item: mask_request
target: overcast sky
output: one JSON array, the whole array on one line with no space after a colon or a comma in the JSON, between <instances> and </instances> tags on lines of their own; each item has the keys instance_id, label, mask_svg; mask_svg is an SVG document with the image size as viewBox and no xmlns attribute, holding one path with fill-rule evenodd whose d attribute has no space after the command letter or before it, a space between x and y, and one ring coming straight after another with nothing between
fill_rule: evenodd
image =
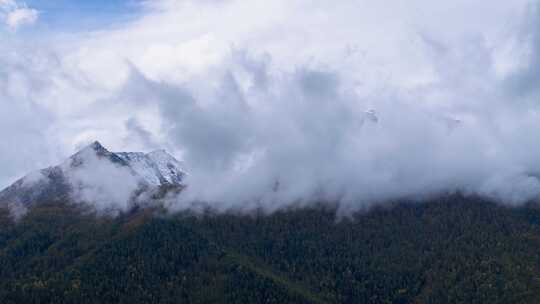
<instances>
[{"instance_id":1,"label":"overcast sky","mask_svg":"<svg viewBox=\"0 0 540 304\"><path fill-rule=\"evenodd\" d=\"M540 116L537 83L540 76L540 21L536 1L470 0L441 1L355 0L328 1L316 0L213 0L91 1L0 0L0 168L0 186L5 186L26 173L58 162L93 140L99 140L112 151L165 149L184 160L190 172L191 186L185 199L220 200L227 206L246 201L301 200L320 195L352 201L371 201L393 197L459 189L493 195L515 204L540 195ZM278 180L281 190L273 191Z\"/></svg>"}]
</instances>

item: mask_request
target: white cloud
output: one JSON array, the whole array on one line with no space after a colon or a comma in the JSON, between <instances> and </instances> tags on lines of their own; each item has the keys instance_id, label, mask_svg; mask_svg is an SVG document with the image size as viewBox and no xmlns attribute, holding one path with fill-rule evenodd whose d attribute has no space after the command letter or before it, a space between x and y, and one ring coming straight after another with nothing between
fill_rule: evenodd
<instances>
[{"instance_id":1,"label":"white cloud","mask_svg":"<svg viewBox=\"0 0 540 304\"><path fill-rule=\"evenodd\" d=\"M11 29L15 30L22 26L31 25L37 21L39 17L39 12L33 8L29 8L25 3L19 3L12 0L0 0L0 18L4 19L5 24Z\"/></svg>"},{"instance_id":2,"label":"white cloud","mask_svg":"<svg viewBox=\"0 0 540 304\"><path fill-rule=\"evenodd\" d=\"M12 8L16 8L17 6L15 0L0 0L0 8L3 10L7 10Z\"/></svg>"},{"instance_id":3,"label":"white cloud","mask_svg":"<svg viewBox=\"0 0 540 304\"><path fill-rule=\"evenodd\" d=\"M107 160L100 159L92 149L85 149L79 155L82 165L75 168L71 167L71 162L65 163L63 169L74 192L77 201L85 202L96 208L97 211L104 212L124 211L128 209L128 205L134 197L134 192L139 186L139 180L128 168L119 166Z\"/></svg>"},{"instance_id":4,"label":"white cloud","mask_svg":"<svg viewBox=\"0 0 540 304\"><path fill-rule=\"evenodd\" d=\"M34 24L37 20L39 15L38 11L34 9L24 8L18 8L8 13L6 19L6 23L10 28L15 29L25 25L30 25Z\"/></svg>"},{"instance_id":5,"label":"white cloud","mask_svg":"<svg viewBox=\"0 0 540 304\"><path fill-rule=\"evenodd\" d=\"M524 93L537 79L538 23L521 24L527 1L454 1L450 3L416 0L401 4L395 1L245 1L151 1L144 16L134 22L90 33L50 37L50 46L27 44L0 48L0 106L7 110L0 112L0 134L11 140L1 148L0 162L8 164L4 179L28 170L29 155L35 155L41 145L49 148L32 162L37 165L70 151L82 141L98 139L113 150L136 150L158 145L185 155L192 184L185 197L218 202L225 208L248 202L266 202L270 205L322 195L359 203L392 197L459 189L488 194L519 202L539 196L540 146L536 142L540 109L533 94L516 94L516 87ZM514 57L517 47L531 44L533 51ZM377 120L365 118L368 110L375 109ZM276 180L280 180L280 192L272 192ZM537 20L539 15L530 13L531 20Z\"/></svg>"}]
</instances>

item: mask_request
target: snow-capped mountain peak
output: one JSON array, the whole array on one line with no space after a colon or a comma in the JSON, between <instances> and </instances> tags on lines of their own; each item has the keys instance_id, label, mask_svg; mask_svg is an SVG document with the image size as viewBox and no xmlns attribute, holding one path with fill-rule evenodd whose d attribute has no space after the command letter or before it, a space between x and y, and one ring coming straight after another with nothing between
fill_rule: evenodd
<instances>
[{"instance_id":1,"label":"snow-capped mountain peak","mask_svg":"<svg viewBox=\"0 0 540 304\"><path fill-rule=\"evenodd\" d=\"M0 204L16 202L25 205L77 196L85 200L94 199L96 193L123 193L122 198L117 200L129 199L132 195L139 195L143 192L158 189L162 186L174 186L180 189L184 186L183 180L186 175L182 168L182 163L162 149L148 153L138 152L111 152L97 141L85 147L60 164L28 175L0 192ZM87 195L90 191L92 196Z\"/></svg>"},{"instance_id":2,"label":"snow-capped mountain peak","mask_svg":"<svg viewBox=\"0 0 540 304\"><path fill-rule=\"evenodd\" d=\"M94 142L85 147L75 154L75 155L80 154L90 153L94 153L100 156L107 156L111 154L99 141L94 141Z\"/></svg>"},{"instance_id":3,"label":"snow-capped mountain peak","mask_svg":"<svg viewBox=\"0 0 540 304\"><path fill-rule=\"evenodd\" d=\"M114 163L121 166L127 166L128 164L121 158L115 153L108 151L100 142L96 141L80 150L69 158L62 166L64 169L68 166L73 168L78 167L90 159L94 159L96 158L100 159L105 158Z\"/></svg>"}]
</instances>

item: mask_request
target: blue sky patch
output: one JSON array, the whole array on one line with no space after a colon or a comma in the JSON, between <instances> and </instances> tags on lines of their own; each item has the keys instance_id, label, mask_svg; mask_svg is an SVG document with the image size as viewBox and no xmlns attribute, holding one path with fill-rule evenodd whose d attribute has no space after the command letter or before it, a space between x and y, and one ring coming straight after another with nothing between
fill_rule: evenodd
<instances>
[{"instance_id":1,"label":"blue sky patch","mask_svg":"<svg viewBox=\"0 0 540 304\"><path fill-rule=\"evenodd\" d=\"M113 24L127 21L137 16L141 10L140 1L134 0L37 0L26 0L25 3L30 7L37 9L40 13L40 18L38 24L39 27L43 27L51 29L78 30L87 30L98 29Z\"/></svg>"}]
</instances>

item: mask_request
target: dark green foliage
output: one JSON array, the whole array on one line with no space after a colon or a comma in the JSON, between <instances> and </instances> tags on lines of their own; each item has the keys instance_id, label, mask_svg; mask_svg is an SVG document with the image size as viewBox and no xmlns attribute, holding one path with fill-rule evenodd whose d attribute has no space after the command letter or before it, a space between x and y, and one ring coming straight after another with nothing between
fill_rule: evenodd
<instances>
[{"instance_id":1,"label":"dark green foliage","mask_svg":"<svg viewBox=\"0 0 540 304\"><path fill-rule=\"evenodd\" d=\"M4 210L0 210L0 303L540 303L540 212L537 204L516 209L506 208L475 198L453 195L422 204L397 204L336 220L335 209L320 207L285 210L266 216L225 214L198 216L186 214L165 217L153 215L151 210L141 210L113 218L98 217L73 207L56 204L40 205L15 224Z\"/></svg>"}]
</instances>

